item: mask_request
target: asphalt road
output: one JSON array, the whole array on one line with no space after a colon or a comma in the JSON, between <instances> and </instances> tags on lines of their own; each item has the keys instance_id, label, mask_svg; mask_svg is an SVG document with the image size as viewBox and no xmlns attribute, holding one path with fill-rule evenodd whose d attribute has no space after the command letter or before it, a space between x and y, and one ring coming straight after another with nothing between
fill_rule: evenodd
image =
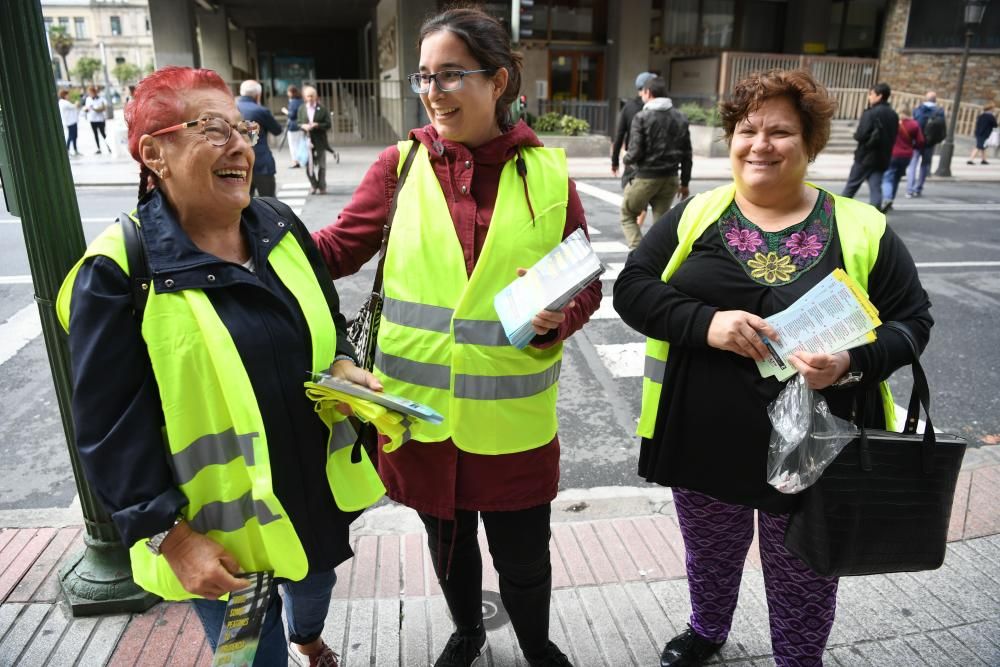
<instances>
[{"instance_id":1,"label":"asphalt road","mask_svg":"<svg viewBox=\"0 0 1000 667\"><path fill-rule=\"evenodd\" d=\"M934 427L965 436L973 447L1000 442L1000 220L1000 189L994 184L932 184L921 200L899 200L889 222L906 243L920 269L921 280L931 297L936 324L923 359L932 386ZM53 390L44 343L38 329L20 223L0 211L0 506L0 510L64 508L70 505L76 492ZM641 337L622 323L610 307L612 280L604 280L605 304L597 317L567 343L561 382L562 489L644 485L635 473L638 445L633 433L640 401ZM601 232L592 238L612 277L626 258L616 205L607 200L621 194L616 179L583 180L582 197L591 227ZM78 196L86 238L94 237L118 212L135 204L133 188L80 188ZM309 197L301 216L312 230L330 222L352 194L347 188L324 197ZM375 267L372 263L356 275L338 283L345 312L355 312L370 287ZM903 369L891 381L899 403L908 395L909 375ZM717 183L696 180L692 191L706 190ZM842 183L819 183L837 192Z\"/></svg>"}]
</instances>

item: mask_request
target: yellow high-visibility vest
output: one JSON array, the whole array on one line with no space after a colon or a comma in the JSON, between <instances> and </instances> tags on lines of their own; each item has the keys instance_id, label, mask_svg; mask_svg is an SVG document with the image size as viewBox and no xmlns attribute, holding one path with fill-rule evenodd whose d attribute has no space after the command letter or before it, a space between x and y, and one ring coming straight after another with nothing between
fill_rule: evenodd
<instances>
[{"instance_id":1,"label":"yellow high-visibility vest","mask_svg":"<svg viewBox=\"0 0 1000 667\"><path fill-rule=\"evenodd\" d=\"M273 571L277 577L300 581L308 572L307 557L294 528L272 487L266 431L251 382L230 334L202 289L191 289L159 294L151 283L141 328L158 386L164 417L165 445L176 484L188 500L182 516L194 530L216 541L235 557L243 571ZM335 357L336 333L331 313L315 274L293 234L287 233L269 254L268 261L284 285L294 294L308 326L312 344L312 371L327 371ZM349 462L355 431L345 419L332 425L327 448L327 478L338 506L346 511L363 509L379 499L385 490L363 448L361 464ZM152 555L142 539L129 548L134 580L141 587L170 601L198 597L185 590L163 556ZM126 252L120 225L115 223L96 238L65 279L57 299L57 312L64 329L69 330L72 289L81 264L88 258L100 254L111 258L128 274Z\"/></svg>"},{"instance_id":2,"label":"yellow high-visibility vest","mask_svg":"<svg viewBox=\"0 0 1000 667\"><path fill-rule=\"evenodd\" d=\"M868 275L876 262L880 240L886 227L885 216L874 208L849 198L840 197L827 192L834 202L835 217L837 221L851 220L849 224L836 224L846 271L868 293ZM689 254L692 247L710 225L714 225L733 201L735 194L735 185L729 184L695 196L687 205L678 224L678 244L661 276L666 283ZM646 438L653 438L669 350L669 342L647 337L645 352L641 414L636 434ZM887 382L881 382L880 387L887 428L893 430L895 422L895 406Z\"/></svg>"},{"instance_id":3,"label":"yellow high-visibility vest","mask_svg":"<svg viewBox=\"0 0 1000 667\"><path fill-rule=\"evenodd\" d=\"M517 267L529 268L562 241L568 197L568 167L562 149L522 148L533 218L513 159L501 171L496 202L482 253L471 276L443 192L433 170L426 147L420 146L399 195L384 267L384 303L375 358L375 371L386 390L432 407L445 417L441 425L423 424L413 439L431 443L451 438L459 449L480 454L505 454L529 450L549 443L557 432L556 403L563 344L559 343L543 350L529 346L521 351L510 345L494 307L494 296L515 279ZM401 165L411 147L411 141L399 142Z\"/></svg>"}]
</instances>

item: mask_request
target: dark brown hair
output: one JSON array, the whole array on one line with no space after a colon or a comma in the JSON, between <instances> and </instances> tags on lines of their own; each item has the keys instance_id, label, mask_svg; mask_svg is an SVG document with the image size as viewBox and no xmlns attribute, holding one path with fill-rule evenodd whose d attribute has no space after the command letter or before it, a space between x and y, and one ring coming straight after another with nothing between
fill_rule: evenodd
<instances>
[{"instance_id":1,"label":"dark brown hair","mask_svg":"<svg viewBox=\"0 0 1000 667\"><path fill-rule=\"evenodd\" d=\"M287 88L286 93L293 98L300 98L301 96L300 92L297 86L293 85L289 85Z\"/></svg>"},{"instance_id":2,"label":"dark brown hair","mask_svg":"<svg viewBox=\"0 0 1000 667\"><path fill-rule=\"evenodd\" d=\"M754 73L737 83L729 100L720 104L720 114L727 142L731 142L736 126L768 100L780 97L788 99L798 111L808 158L812 161L826 145L830 135L830 123L836 104L822 85L816 82L808 71L773 69L762 73Z\"/></svg>"},{"instance_id":3,"label":"dark brown hair","mask_svg":"<svg viewBox=\"0 0 1000 667\"><path fill-rule=\"evenodd\" d=\"M510 104L517 98L521 84L522 56L513 50L509 33L498 20L478 7L453 7L425 21L420 30L417 45L418 49L426 38L432 34L444 30L450 31L463 41L480 68L496 71L502 67L508 71L508 83L496 103L495 112L497 124L502 130L511 125Z\"/></svg>"}]
</instances>

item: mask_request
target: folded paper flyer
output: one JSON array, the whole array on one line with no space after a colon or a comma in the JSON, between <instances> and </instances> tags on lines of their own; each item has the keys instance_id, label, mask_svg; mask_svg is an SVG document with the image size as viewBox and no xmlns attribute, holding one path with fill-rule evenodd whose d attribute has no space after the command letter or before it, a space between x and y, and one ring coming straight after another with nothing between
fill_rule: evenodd
<instances>
[{"instance_id":1,"label":"folded paper flyer","mask_svg":"<svg viewBox=\"0 0 1000 667\"><path fill-rule=\"evenodd\" d=\"M788 308L765 319L779 333L779 340L775 341L760 336L771 353L770 358L756 362L762 377L773 376L782 381L791 377L797 372L788 359L793 352L801 350L816 353L833 354L873 342L877 338L873 330L881 324L876 309L860 286L844 271L838 268L814 286Z\"/></svg>"},{"instance_id":2,"label":"folded paper flyer","mask_svg":"<svg viewBox=\"0 0 1000 667\"><path fill-rule=\"evenodd\" d=\"M231 593L225 609L223 622L212 666L217 667L225 666L241 667L253 665L262 631L265 614L274 593L274 581L272 572L252 572L235 576L248 580L245 587Z\"/></svg>"},{"instance_id":3,"label":"folded paper flyer","mask_svg":"<svg viewBox=\"0 0 1000 667\"><path fill-rule=\"evenodd\" d=\"M494 306L511 345L519 349L526 347L535 336L531 322L535 315L542 310L558 311L565 307L568 303L605 270L582 229L578 229L530 268L524 276L519 277L497 294L494 300Z\"/></svg>"}]
</instances>

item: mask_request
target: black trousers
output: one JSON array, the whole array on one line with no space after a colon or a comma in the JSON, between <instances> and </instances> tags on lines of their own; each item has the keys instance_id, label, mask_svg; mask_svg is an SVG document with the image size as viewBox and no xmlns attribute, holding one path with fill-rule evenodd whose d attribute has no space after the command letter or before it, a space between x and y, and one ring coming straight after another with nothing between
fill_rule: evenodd
<instances>
[{"instance_id":1,"label":"black trousers","mask_svg":"<svg viewBox=\"0 0 1000 667\"><path fill-rule=\"evenodd\" d=\"M881 208L882 200L882 193L881 186L884 170L877 170L870 166L865 166L855 160L852 165L848 180L840 196L853 198L863 183L867 182L869 193L869 203L877 208Z\"/></svg>"},{"instance_id":2,"label":"black trousers","mask_svg":"<svg viewBox=\"0 0 1000 667\"><path fill-rule=\"evenodd\" d=\"M105 145L107 145L106 138L106 133L105 129L106 123L105 121L90 121L91 126L98 151L101 151L101 139L105 139Z\"/></svg>"},{"instance_id":3,"label":"black trousers","mask_svg":"<svg viewBox=\"0 0 1000 667\"><path fill-rule=\"evenodd\" d=\"M253 174L251 180L251 185L250 192L251 196L274 197L276 192L276 176L273 174L269 175L257 174Z\"/></svg>"},{"instance_id":4,"label":"black trousers","mask_svg":"<svg viewBox=\"0 0 1000 667\"><path fill-rule=\"evenodd\" d=\"M529 659L543 656L548 642L549 616L552 576L549 547L551 507L549 503L528 509L506 512L481 512L490 552L499 577L499 592L522 650ZM456 510L456 520L452 521L420 513L428 534L430 555L453 620L459 632L473 635L482 623L482 560L477 537L479 512Z\"/></svg>"}]
</instances>

